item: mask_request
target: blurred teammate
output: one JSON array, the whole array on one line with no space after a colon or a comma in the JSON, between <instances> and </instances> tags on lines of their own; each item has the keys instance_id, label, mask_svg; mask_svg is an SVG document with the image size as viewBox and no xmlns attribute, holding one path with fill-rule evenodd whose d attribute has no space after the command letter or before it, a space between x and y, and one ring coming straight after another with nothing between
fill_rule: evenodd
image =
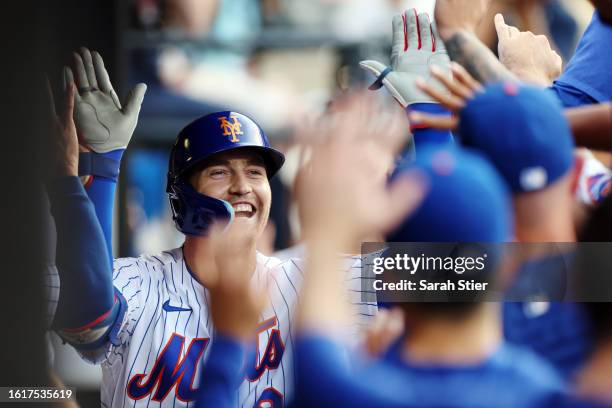
<instances>
[{"instance_id":1,"label":"blurred teammate","mask_svg":"<svg viewBox=\"0 0 612 408\"><path fill-rule=\"evenodd\" d=\"M523 243L572 242L576 240L573 219L573 184L575 179L572 136L559 104L547 91L510 83L504 83L488 87L485 92L478 91L477 87L467 88L459 82L440 77L456 100L442 95L426 84L420 88L437 97L446 106L457 114L457 127L462 136L462 142L484 152L495 166L513 191L516 239ZM552 303L535 311L530 303L507 303L504 310L506 335L509 340L531 347L553 362L564 375L569 376L582 364L591 347L588 324L579 305L564 303ZM538 270L543 264L567 264L561 257L539 259L540 266L525 264L524 274L539 277ZM454 70L467 77L467 73L456 66ZM464 101L460 95L467 97Z\"/></svg>"}]
</instances>

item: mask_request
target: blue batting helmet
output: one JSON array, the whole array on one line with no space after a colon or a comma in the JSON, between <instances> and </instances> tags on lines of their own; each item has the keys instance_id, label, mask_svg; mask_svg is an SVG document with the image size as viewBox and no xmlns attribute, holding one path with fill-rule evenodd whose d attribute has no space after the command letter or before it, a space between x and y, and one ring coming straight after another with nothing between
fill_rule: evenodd
<instances>
[{"instance_id":1,"label":"blue batting helmet","mask_svg":"<svg viewBox=\"0 0 612 408\"><path fill-rule=\"evenodd\" d=\"M260 154L266 166L268 179L276 174L284 162L284 155L271 147L267 138L262 129L249 117L233 111L223 111L204 116L187 125L178 135L170 155L167 188L174 221L178 230L189 235L204 235L213 220L223 219L231 221L234 214L233 209L228 202L198 193L188 182L188 175L200 163L218 153L239 149L251 149Z\"/></svg>"}]
</instances>

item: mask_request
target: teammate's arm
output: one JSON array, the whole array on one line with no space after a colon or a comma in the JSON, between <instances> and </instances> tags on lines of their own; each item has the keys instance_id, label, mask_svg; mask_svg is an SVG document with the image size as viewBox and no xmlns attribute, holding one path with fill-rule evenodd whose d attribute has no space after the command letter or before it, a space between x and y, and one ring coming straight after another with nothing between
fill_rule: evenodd
<instances>
[{"instance_id":1,"label":"teammate's arm","mask_svg":"<svg viewBox=\"0 0 612 408\"><path fill-rule=\"evenodd\" d=\"M481 83L507 81L517 81L517 79L476 36L475 29L483 17L490 4L490 0L438 0L435 9L435 19L440 36L445 43L450 58L466 68L469 73Z\"/></svg>"},{"instance_id":2,"label":"teammate's arm","mask_svg":"<svg viewBox=\"0 0 612 408\"><path fill-rule=\"evenodd\" d=\"M55 142L54 148L55 160L55 176L48 184L51 211L56 223L57 237L56 262L61 280L61 289L53 325L63 339L77 347L95 346L118 316L120 304L114 294L110 271L110 265L106 256L104 238L90 201L86 195L77 176L78 168L78 140L73 118L75 87L69 84L64 95L64 109L60 120L53 111Z\"/></svg>"},{"instance_id":3,"label":"teammate's arm","mask_svg":"<svg viewBox=\"0 0 612 408\"><path fill-rule=\"evenodd\" d=\"M412 112L409 116L412 123L422 123L426 126L443 129L456 130L459 120L460 111L474 94L482 89L481 85L472 78L467 71L457 64L453 64L452 69L454 78L452 81L440 75L434 75L448 90L449 94L442 94L428 84L421 85L422 90L451 112L452 116L428 114L420 112ZM565 115L571 127L576 145L590 149L606 151L612 149L612 104L608 103L565 109Z\"/></svg>"},{"instance_id":4,"label":"teammate's arm","mask_svg":"<svg viewBox=\"0 0 612 408\"><path fill-rule=\"evenodd\" d=\"M146 84L138 84L129 93L122 105L111 83L102 58L98 52L91 52L87 48L83 48L73 54L73 69L65 67L63 73L65 86L76 82L77 89L74 116L82 150L79 160L79 175L84 179L87 194L94 204L97 216L104 234L109 261L112 265L112 213L121 158L132 136L137 123L139 113L146 89Z\"/></svg>"},{"instance_id":5,"label":"teammate's arm","mask_svg":"<svg viewBox=\"0 0 612 408\"><path fill-rule=\"evenodd\" d=\"M244 234L244 230L234 222L227 228L218 224L212 226L208 236L214 259L210 266L209 274L215 275L217 279L208 279L207 288L210 294L210 311L215 329L215 333L207 359L202 366L198 398L198 407L226 407L231 408L237 406L237 390L244 378L244 364L247 344L252 342L256 327L264 307L269 299L266 286L254 288L252 284L252 274L256 266L252 263L255 245L255 237Z\"/></svg>"},{"instance_id":6,"label":"teammate's arm","mask_svg":"<svg viewBox=\"0 0 612 408\"><path fill-rule=\"evenodd\" d=\"M612 103L586 106L568 109L565 110L565 115L569 122L577 145L591 149L597 150L608 151L612 150Z\"/></svg>"},{"instance_id":7,"label":"teammate's arm","mask_svg":"<svg viewBox=\"0 0 612 408\"><path fill-rule=\"evenodd\" d=\"M363 236L375 236L385 232L418 205L424 193L424 187L415 179L400 179L388 186L368 176L370 165L376 158L370 146L380 138L368 123L368 117L357 110L340 118L330 118L340 122L326 132L319 132L313 145L309 171L300 173L298 197L299 206L303 211L303 223L308 255L296 321L296 393L298 400L306 406L394 406L391 398L373 388L367 390L362 381L349 370L340 347L334 343L333 336L339 327L344 327L351 315L342 279L337 275L339 259L337 255L341 248L350 247ZM326 375L319 374L323 366Z\"/></svg>"}]
</instances>

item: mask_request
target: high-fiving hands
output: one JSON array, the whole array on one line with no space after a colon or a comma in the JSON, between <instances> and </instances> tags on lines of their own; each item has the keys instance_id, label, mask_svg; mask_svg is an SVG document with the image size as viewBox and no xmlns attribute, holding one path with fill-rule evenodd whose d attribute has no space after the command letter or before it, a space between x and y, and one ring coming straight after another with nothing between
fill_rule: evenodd
<instances>
[{"instance_id":1,"label":"high-fiving hands","mask_svg":"<svg viewBox=\"0 0 612 408\"><path fill-rule=\"evenodd\" d=\"M125 149L129 143L137 123L141 105L146 91L146 85L141 83L136 85L128 94L123 107L111 83L103 61L99 53L90 51L84 47L73 54L74 74L71 68L64 67L63 77L65 90L76 81L77 92L75 94L75 119L81 143L97 153L104 153L118 149Z\"/></svg>"},{"instance_id":2,"label":"high-fiving hands","mask_svg":"<svg viewBox=\"0 0 612 408\"><path fill-rule=\"evenodd\" d=\"M429 78L429 67L436 66L443 71L448 70L450 61L444 45L430 19L427 13L418 14L415 9L405 11L402 15L393 16L393 30L391 60L391 67L386 67L383 63L372 60L361 61L360 66L376 76L377 81L370 89L376 89L384 85L387 89L403 107L417 103L436 103L415 86L415 80L420 77Z\"/></svg>"}]
</instances>

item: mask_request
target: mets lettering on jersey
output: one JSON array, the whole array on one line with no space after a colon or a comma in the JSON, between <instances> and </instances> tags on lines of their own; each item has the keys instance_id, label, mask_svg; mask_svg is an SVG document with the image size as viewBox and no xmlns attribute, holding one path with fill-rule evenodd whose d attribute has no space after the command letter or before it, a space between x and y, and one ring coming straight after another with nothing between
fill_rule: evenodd
<instances>
[{"instance_id":1,"label":"mets lettering on jersey","mask_svg":"<svg viewBox=\"0 0 612 408\"><path fill-rule=\"evenodd\" d=\"M202 361L206 358L214 332L208 306L208 293L192 276L184 262L181 248L156 255L115 260L113 284L123 294L128 306L119 334L120 345L109 347L96 358L103 363L103 383L101 393L102 407L128 407L151 406L152 401L160 407L192 407L196 398ZM292 389L293 366L291 347L291 318L296 303L297 293L303 274L293 261L284 262L258 254L254 284L262 284L266 278L271 279L272 289L270 305L264 312L254 340L254 352L246 371L245 380L238 391L240 405L250 407L279 407Z\"/></svg>"}]
</instances>

